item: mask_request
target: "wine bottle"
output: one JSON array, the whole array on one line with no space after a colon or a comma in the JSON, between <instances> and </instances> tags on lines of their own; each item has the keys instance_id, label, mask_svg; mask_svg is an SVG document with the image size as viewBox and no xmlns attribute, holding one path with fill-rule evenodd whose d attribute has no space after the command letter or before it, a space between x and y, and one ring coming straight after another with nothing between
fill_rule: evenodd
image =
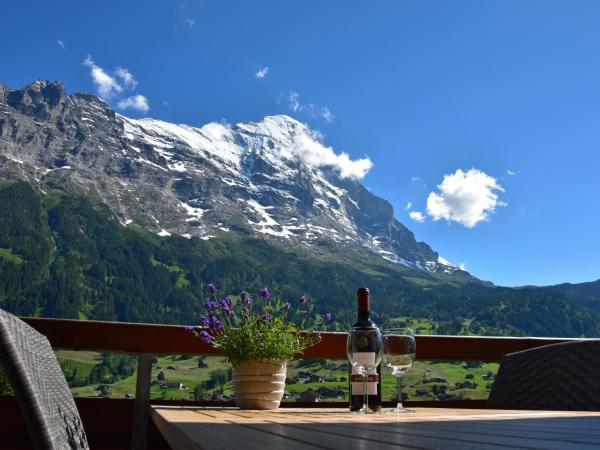
<instances>
[{"instance_id":1,"label":"wine bottle","mask_svg":"<svg viewBox=\"0 0 600 450\"><path fill-rule=\"evenodd\" d=\"M377 328L375 324L370 317L370 296L368 288L359 288L357 291L357 303L358 321L352 326L367 329L365 330ZM350 411L356 411L361 409L363 405L364 395L364 386L362 376L350 364L349 375ZM369 374L367 379L368 405L371 410L378 411L381 409L381 364L378 364L376 373ZM368 352L371 344L368 339L364 341L364 351Z\"/></svg>"}]
</instances>

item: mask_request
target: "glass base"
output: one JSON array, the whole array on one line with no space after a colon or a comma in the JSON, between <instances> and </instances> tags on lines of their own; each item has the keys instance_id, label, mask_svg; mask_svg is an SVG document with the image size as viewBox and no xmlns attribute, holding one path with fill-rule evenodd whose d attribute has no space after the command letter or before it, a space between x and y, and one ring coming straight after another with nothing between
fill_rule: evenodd
<instances>
[{"instance_id":1,"label":"glass base","mask_svg":"<svg viewBox=\"0 0 600 450\"><path fill-rule=\"evenodd\" d=\"M398 406L388 411L391 413L398 414L413 413L416 411L409 409L405 408L401 406Z\"/></svg>"},{"instance_id":2,"label":"glass base","mask_svg":"<svg viewBox=\"0 0 600 450\"><path fill-rule=\"evenodd\" d=\"M370 408L367 406L363 406L361 409L353 411L350 412L353 414L378 414L382 412L382 410L374 410Z\"/></svg>"}]
</instances>

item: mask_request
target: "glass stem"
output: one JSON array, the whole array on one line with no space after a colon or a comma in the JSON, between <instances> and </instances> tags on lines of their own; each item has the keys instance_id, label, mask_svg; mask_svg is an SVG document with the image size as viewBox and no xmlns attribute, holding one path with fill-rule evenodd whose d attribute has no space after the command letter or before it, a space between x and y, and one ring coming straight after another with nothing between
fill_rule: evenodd
<instances>
[{"instance_id":1,"label":"glass stem","mask_svg":"<svg viewBox=\"0 0 600 450\"><path fill-rule=\"evenodd\" d=\"M397 376L396 378L397 382L397 406L398 410L403 408L402 401L402 387L401 376Z\"/></svg>"},{"instance_id":2,"label":"glass stem","mask_svg":"<svg viewBox=\"0 0 600 450\"><path fill-rule=\"evenodd\" d=\"M367 382L368 378L368 371L363 374L363 407L366 411L368 408L368 392L367 388L368 388Z\"/></svg>"}]
</instances>

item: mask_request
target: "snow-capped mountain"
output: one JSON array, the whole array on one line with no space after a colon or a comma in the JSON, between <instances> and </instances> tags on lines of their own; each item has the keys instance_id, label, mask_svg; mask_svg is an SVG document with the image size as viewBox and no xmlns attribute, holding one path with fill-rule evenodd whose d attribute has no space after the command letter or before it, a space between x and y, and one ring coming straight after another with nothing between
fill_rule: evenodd
<instances>
[{"instance_id":1,"label":"snow-capped mountain","mask_svg":"<svg viewBox=\"0 0 600 450\"><path fill-rule=\"evenodd\" d=\"M247 233L322 253L344 248L366 252L408 267L450 273L459 269L443 259L426 244L415 240L413 233L395 219L391 204L367 191L353 175L363 170L365 161L353 162L325 147L318 135L303 124L288 116L268 116L258 122L246 122L234 125L211 123L198 128L150 119L133 120L116 113L100 98L87 94L67 95L60 82L38 81L16 91L0 84L0 178L5 180L24 179L46 189L74 186L101 197L125 226L137 225L163 236L172 234L209 239L223 233Z\"/></svg>"}]
</instances>

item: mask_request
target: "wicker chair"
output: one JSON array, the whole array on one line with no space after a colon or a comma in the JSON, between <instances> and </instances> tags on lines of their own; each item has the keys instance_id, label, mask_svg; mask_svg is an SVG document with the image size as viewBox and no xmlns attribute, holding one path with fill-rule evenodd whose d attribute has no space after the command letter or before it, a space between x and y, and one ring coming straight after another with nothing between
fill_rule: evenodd
<instances>
[{"instance_id":1,"label":"wicker chair","mask_svg":"<svg viewBox=\"0 0 600 450\"><path fill-rule=\"evenodd\" d=\"M15 393L21 411L25 419L30 437L36 449L89 449L87 440L78 411L68 385L47 338L22 321L7 312L0 310L0 358Z\"/></svg>"},{"instance_id":2,"label":"wicker chair","mask_svg":"<svg viewBox=\"0 0 600 450\"><path fill-rule=\"evenodd\" d=\"M488 400L488 407L498 409L533 409L556 410L600 410L600 340L590 340L586 341L576 341L550 345L505 355L502 360Z\"/></svg>"}]
</instances>

